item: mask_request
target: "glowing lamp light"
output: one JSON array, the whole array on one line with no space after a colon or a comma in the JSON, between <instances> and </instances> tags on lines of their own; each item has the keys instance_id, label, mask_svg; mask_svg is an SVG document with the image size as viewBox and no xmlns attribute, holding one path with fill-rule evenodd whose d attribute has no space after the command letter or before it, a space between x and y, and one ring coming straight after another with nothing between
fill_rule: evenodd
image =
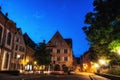
<instances>
[{"instance_id":1,"label":"glowing lamp light","mask_svg":"<svg viewBox=\"0 0 120 80\"><path fill-rule=\"evenodd\" d=\"M94 66L97 68L101 67L98 65L100 64L95 63Z\"/></svg>"},{"instance_id":2,"label":"glowing lamp light","mask_svg":"<svg viewBox=\"0 0 120 80\"><path fill-rule=\"evenodd\" d=\"M120 55L120 49L118 49L117 53Z\"/></svg>"},{"instance_id":3,"label":"glowing lamp light","mask_svg":"<svg viewBox=\"0 0 120 80\"><path fill-rule=\"evenodd\" d=\"M88 65L87 64L83 64L84 69L87 69Z\"/></svg>"},{"instance_id":4,"label":"glowing lamp light","mask_svg":"<svg viewBox=\"0 0 120 80\"><path fill-rule=\"evenodd\" d=\"M105 60L101 59L100 58L99 62L101 65L105 65L106 64Z\"/></svg>"},{"instance_id":5,"label":"glowing lamp light","mask_svg":"<svg viewBox=\"0 0 120 80\"><path fill-rule=\"evenodd\" d=\"M20 58L20 55L17 55L17 58Z\"/></svg>"},{"instance_id":6,"label":"glowing lamp light","mask_svg":"<svg viewBox=\"0 0 120 80\"><path fill-rule=\"evenodd\" d=\"M29 59L26 59L27 64L29 61Z\"/></svg>"},{"instance_id":7,"label":"glowing lamp light","mask_svg":"<svg viewBox=\"0 0 120 80\"><path fill-rule=\"evenodd\" d=\"M34 61L34 65L38 64L37 63L37 61Z\"/></svg>"}]
</instances>

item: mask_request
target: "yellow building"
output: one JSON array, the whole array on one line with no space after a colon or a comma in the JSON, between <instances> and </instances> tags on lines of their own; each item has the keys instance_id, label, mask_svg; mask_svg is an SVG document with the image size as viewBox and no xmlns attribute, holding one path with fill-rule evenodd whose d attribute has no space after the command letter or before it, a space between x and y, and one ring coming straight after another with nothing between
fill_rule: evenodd
<instances>
[{"instance_id":1,"label":"yellow building","mask_svg":"<svg viewBox=\"0 0 120 80\"><path fill-rule=\"evenodd\" d=\"M57 31L50 41L48 42L47 47L49 50L50 48L50 52L52 56L51 61L51 65L55 68L53 69L59 68L56 70L63 70L63 66L64 68L65 66L69 68L69 69L72 68L73 63L73 59L72 46L72 39L64 39L58 31Z\"/></svg>"}]
</instances>

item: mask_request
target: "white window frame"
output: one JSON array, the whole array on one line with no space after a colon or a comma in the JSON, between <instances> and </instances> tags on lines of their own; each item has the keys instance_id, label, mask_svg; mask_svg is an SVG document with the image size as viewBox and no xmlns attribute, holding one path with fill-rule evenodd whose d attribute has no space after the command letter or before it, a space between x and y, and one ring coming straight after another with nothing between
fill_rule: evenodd
<instances>
[{"instance_id":1,"label":"white window frame","mask_svg":"<svg viewBox=\"0 0 120 80\"><path fill-rule=\"evenodd\" d=\"M11 32L7 29L6 32L7 30L6 34L5 43L5 47L10 48L8 49L12 49L12 46L13 36L12 32ZM10 32L11 33L11 40L10 45L7 45L8 33Z\"/></svg>"},{"instance_id":2,"label":"white window frame","mask_svg":"<svg viewBox=\"0 0 120 80\"><path fill-rule=\"evenodd\" d=\"M0 22L0 26L3 28L2 33L0 44L1 46L3 41L3 39L2 41L4 32L4 27Z\"/></svg>"},{"instance_id":3,"label":"white window frame","mask_svg":"<svg viewBox=\"0 0 120 80\"><path fill-rule=\"evenodd\" d=\"M2 70L9 70L10 63L11 53L7 51L4 51L3 57L2 60ZM9 54L8 65L8 67L6 68L4 68L5 61L5 57L7 53Z\"/></svg>"}]
</instances>

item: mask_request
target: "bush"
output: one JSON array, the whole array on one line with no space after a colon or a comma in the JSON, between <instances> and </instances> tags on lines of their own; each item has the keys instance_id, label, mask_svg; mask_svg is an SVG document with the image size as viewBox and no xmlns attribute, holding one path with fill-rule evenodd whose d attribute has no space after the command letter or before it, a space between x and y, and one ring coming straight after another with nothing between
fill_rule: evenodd
<instances>
[{"instance_id":1,"label":"bush","mask_svg":"<svg viewBox=\"0 0 120 80\"><path fill-rule=\"evenodd\" d=\"M120 76L120 68L115 68L108 71L109 74L118 75Z\"/></svg>"}]
</instances>

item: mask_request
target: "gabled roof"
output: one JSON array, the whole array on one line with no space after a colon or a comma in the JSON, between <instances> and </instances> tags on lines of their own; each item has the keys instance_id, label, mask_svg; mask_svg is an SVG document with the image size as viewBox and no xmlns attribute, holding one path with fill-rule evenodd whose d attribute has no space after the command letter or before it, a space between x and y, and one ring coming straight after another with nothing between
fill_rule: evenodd
<instances>
[{"instance_id":1,"label":"gabled roof","mask_svg":"<svg viewBox=\"0 0 120 80\"><path fill-rule=\"evenodd\" d=\"M72 48L72 39L68 38L70 39L64 39L68 45Z\"/></svg>"},{"instance_id":2,"label":"gabled roof","mask_svg":"<svg viewBox=\"0 0 120 80\"><path fill-rule=\"evenodd\" d=\"M60 33L58 32L60 31L57 31L52 38L48 43L49 46L53 47L55 46L53 42L52 41L57 38L58 40L58 38L62 40L65 44L71 48L72 48L72 39L64 39ZM50 44L51 45L49 45L49 44Z\"/></svg>"},{"instance_id":3,"label":"gabled roof","mask_svg":"<svg viewBox=\"0 0 120 80\"><path fill-rule=\"evenodd\" d=\"M20 33L22 36L22 32L21 28L17 28L16 31L15 35L16 33Z\"/></svg>"},{"instance_id":4,"label":"gabled roof","mask_svg":"<svg viewBox=\"0 0 120 80\"><path fill-rule=\"evenodd\" d=\"M36 44L35 43L28 35L26 32L23 36L24 38L25 44L34 49L35 49Z\"/></svg>"}]
</instances>

